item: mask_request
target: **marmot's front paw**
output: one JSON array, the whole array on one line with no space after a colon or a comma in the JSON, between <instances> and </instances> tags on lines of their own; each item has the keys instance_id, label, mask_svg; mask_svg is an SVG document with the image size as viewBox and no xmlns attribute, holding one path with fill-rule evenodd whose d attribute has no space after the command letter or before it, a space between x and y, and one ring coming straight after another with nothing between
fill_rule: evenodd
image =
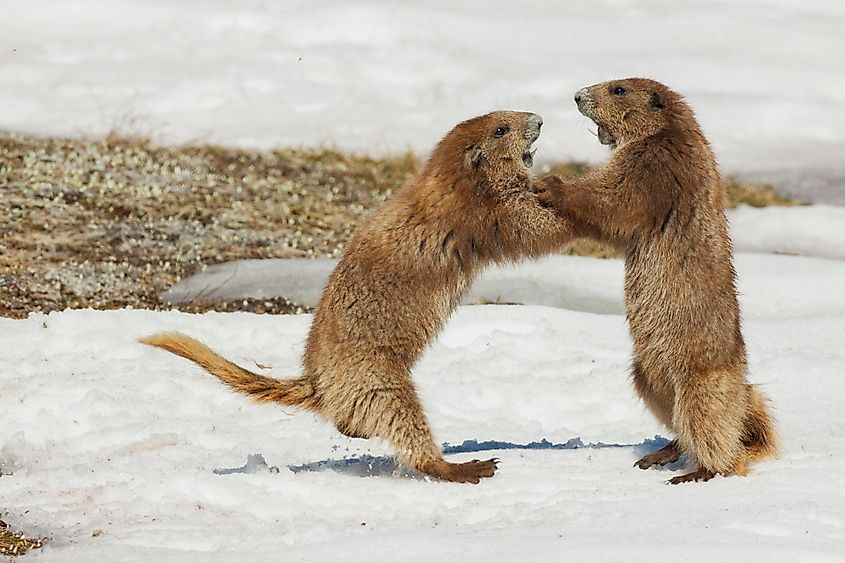
<instances>
[{"instance_id":1,"label":"marmot's front paw","mask_svg":"<svg viewBox=\"0 0 845 563\"><path fill-rule=\"evenodd\" d=\"M543 207L561 211L564 207L565 189L565 183L558 177L554 175L549 175L535 181L532 186L532 189L536 195L539 203Z\"/></svg>"}]
</instances>

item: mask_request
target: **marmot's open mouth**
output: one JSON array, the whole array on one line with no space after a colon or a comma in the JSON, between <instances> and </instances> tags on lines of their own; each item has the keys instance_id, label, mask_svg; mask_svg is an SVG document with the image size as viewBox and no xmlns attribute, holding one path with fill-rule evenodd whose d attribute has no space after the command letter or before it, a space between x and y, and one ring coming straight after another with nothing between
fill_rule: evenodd
<instances>
[{"instance_id":1,"label":"marmot's open mouth","mask_svg":"<svg viewBox=\"0 0 845 563\"><path fill-rule=\"evenodd\" d=\"M612 148L616 146L616 141L615 139L604 125L597 123L598 127L598 136L600 143L607 146L611 146Z\"/></svg>"},{"instance_id":2,"label":"marmot's open mouth","mask_svg":"<svg viewBox=\"0 0 845 563\"><path fill-rule=\"evenodd\" d=\"M531 147L534 143L531 143L523 154L522 157L523 162L527 168L532 168L534 161L534 156L538 150L536 148L532 150Z\"/></svg>"}]
</instances>

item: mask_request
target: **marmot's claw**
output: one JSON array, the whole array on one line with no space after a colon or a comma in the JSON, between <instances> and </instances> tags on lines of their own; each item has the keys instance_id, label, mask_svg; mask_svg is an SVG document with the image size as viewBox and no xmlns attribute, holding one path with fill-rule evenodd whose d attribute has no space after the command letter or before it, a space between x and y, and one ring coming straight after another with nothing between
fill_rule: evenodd
<instances>
[{"instance_id":1,"label":"marmot's claw","mask_svg":"<svg viewBox=\"0 0 845 563\"><path fill-rule=\"evenodd\" d=\"M634 463L634 467L642 469L647 469L654 465L658 465L663 466L678 460L682 453L678 445L677 441L674 440L657 451L642 457L641 459Z\"/></svg>"},{"instance_id":2,"label":"marmot's claw","mask_svg":"<svg viewBox=\"0 0 845 563\"><path fill-rule=\"evenodd\" d=\"M667 484L671 484L674 485L683 483L700 481L701 482L706 482L710 480L715 476L715 472L705 469L699 469L699 470L683 475L675 477L667 481Z\"/></svg>"}]
</instances>

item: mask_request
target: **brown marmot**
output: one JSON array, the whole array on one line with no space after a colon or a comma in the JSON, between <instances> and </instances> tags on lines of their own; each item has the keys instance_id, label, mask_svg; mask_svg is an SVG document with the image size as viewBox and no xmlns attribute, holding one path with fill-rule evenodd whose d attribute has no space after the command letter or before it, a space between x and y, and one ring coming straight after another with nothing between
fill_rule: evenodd
<instances>
[{"instance_id":1,"label":"brown marmot","mask_svg":"<svg viewBox=\"0 0 845 563\"><path fill-rule=\"evenodd\" d=\"M568 184L551 176L535 183L542 203L551 206L569 223L582 223L598 230L603 239L625 248L625 293L626 313L634 347L632 372L635 389L658 419L678 436L661 451L645 456L635 464L643 469L672 462L685 453L698 461L697 471L673 478L670 483L710 479L716 474L745 474L747 462L777 454L777 438L761 392L747 382L746 352L741 330L731 246L724 209L724 191L713 153L689 106L680 95L653 79L631 78L597 84L580 90L574 97L580 111L597 124L599 141L613 148L608 162L581 180Z\"/></svg>"},{"instance_id":2,"label":"brown marmot","mask_svg":"<svg viewBox=\"0 0 845 563\"><path fill-rule=\"evenodd\" d=\"M539 136L542 120L537 114L499 111L461 122L438 143L419 177L358 228L328 282L317 307L306 344L303 375L284 381L257 375L231 363L195 340L181 334L159 334L140 340L192 360L234 388L260 400L306 408L333 422L343 435L362 438L380 437L390 442L406 462L423 473L448 481L477 483L480 478L494 475L496 459L456 464L445 461L431 433L411 378L411 369L445 323L478 273L486 264L536 256L556 250L574 237L570 226L553 211L540 206L529 170L533 162L532 144Z\"/></svg>"}]
</instances>

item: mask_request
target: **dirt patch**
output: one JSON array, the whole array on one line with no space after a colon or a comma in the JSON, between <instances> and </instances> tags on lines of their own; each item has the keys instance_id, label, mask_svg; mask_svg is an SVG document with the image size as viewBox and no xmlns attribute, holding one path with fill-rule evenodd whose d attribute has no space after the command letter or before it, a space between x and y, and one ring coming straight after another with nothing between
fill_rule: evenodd
<instances>
[{"instance_id":1,"label":"dirt patch","mask_svg":"<svg viewBox=\"0 0 845 563\"><path fill-rule=\"evenodd\" d=\"M158 303L158 295L178 281L210 265L233 260L254 258L337 257L358 223L418 173L421 163L410 153L382 160L326 149L247 151L210 146L163 148L135 139L71 140L0 134L0 315L21 318L32 312L46 312L71 308L117 308L178 309L196 312L245 310L274 313L300 312L305 309L283 299L176 305ZM733 197L766 205L783 203L769 187L728 182ZM610 248L584 241L571 246L570 253L595 256L612 256ZM583 173L588 167L577 162L554 167L556 172L569 176Z\"/></svg>"}]
</instances>

